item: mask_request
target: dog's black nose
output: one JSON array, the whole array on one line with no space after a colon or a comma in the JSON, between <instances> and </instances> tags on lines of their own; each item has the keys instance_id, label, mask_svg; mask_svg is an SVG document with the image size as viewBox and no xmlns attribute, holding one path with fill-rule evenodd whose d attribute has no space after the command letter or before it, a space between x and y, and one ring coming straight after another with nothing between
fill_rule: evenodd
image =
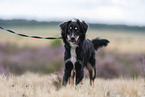
<instances>
[{"instance_id":1,"label":"dog's black nose","mask_svg":"<svg viewBox=\"0 0 145 97\"><path fill-rule=\"evenodd\" d=\"M71 40L75 40L75 37L71 37Z\"/></svg>"}]
</instances>

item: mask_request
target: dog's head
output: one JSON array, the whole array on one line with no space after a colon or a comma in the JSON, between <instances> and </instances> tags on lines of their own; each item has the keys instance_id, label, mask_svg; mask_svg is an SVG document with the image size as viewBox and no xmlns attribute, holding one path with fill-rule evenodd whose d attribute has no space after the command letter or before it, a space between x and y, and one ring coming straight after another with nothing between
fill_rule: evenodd
<instances>
[{"instance_id":1,"label":"dog's head","mask_svg":"<svg viewBox=\"0 0 145 97\"><path fill-rule=\"evenodd\" d=\"M82 22L77 19L78 20L72 21L71 20L66 22L65 22L61 24L60 24L62 39L63 37L64 42L70 44L70 43L77 44L81 41L83 41L85 39L85 35L87 31L88 26L83 20Z\"/></svg>"}]
</instances>

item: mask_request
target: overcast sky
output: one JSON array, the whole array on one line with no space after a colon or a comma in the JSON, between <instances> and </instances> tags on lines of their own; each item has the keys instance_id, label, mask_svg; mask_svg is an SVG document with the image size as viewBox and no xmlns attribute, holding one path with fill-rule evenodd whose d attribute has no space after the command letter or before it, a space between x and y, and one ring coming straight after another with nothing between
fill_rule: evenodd
<instances>
[{"instance_id":1,"label":"overcast sky","mask_svg":"<svg viewBox=\"0 0 145 97\"><path fill-rule=\"evenodd\" d=\"M65 21L70 19L77 18L83 20L87 21L86 22L94 23L98 23L117 24L121 24L134 25L145 26L145 0L0 0L0 19L25 19L32 20L32 19L40 21L58 21L56 20Z\"/></svg>"}]
</instances>

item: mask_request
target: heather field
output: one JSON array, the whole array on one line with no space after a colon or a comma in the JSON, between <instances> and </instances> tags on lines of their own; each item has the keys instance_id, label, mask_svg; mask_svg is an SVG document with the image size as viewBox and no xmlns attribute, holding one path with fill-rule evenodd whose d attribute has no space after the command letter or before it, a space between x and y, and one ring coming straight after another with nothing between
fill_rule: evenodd
<instances>
[{"instance_id":1,"label":"heather field","mask_svg":"<svg viewBox=\"0 0 145 97\"><path fill-rule=\"evenodd\" d=\"M95 81L94 86L89 86L89 82L88 75L87 71L85 69L85 77L82 84L81 84L76 87L72 85L68 85L67 87L62 87L61 84L64 66L63 62L64 52L63 44L61 40L45 40L26 38L17 36L6 32L7 31L0 30L0 97L145 97L145 39L145 35L144 31L140 31L124 30L125 29L119 30L114 29L109 30L105 29L92 29L90 28L87 33L87 38L92 39L97 37L104 38L110 40L110 44L108 46L98 50L96 53L96 61L97 77ZM19 33L22 33L30 35L49 36L53 36L58 37L60 36L60 31L59 27L55 26L40 26L34 27L36 26L31 27L27 26L9 26L8 28L13 30Z\"/></svg>"}]
</instances>

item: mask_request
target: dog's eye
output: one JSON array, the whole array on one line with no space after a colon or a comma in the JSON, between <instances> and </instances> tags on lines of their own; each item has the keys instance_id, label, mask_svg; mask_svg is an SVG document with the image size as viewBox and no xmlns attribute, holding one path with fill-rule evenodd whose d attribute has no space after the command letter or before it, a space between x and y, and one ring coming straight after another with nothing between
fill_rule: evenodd
<instances>
[{"instance_id":1,"label":"dog's eye","mask_svg":"<svg viewBox=\"0 0 145 97\"><path fill-rule=\"evenodd\" d=\"M72 27L68 28L71 30L72 30Z\"/></svg>"},{"instance_id":2,"label":"dog's eye","mask_svg":"<svg viewBox=\"0 0 145 97\"><path fill-rule=\"evenodd\" d=\"M75 27L75 31L76 30L79 28Z\"/></svg>"}]
</instances>

